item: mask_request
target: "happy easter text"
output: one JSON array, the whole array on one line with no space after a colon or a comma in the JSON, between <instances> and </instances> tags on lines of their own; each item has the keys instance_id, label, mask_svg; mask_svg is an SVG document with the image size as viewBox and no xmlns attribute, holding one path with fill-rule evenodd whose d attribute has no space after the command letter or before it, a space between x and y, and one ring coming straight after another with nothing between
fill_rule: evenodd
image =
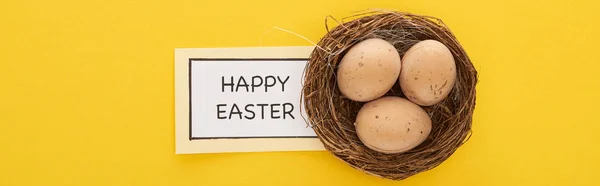
<instances>
[{"instance_id":1,"label":"happy easter text","mask_svg":"<svg viewBox=\"0 0 600 186\"><path fill-rule=\"evenodd\" d=\"M294 111L294 104L287 102L283 103L260 103L240 105L234 103L230 104L222 103L216 105L217 113L217 119L243 119L247 120L260 119L296 119L292 112ZM221 92L240 92L253 93L258 92L267 93L275 91L285 92L285 86L291 76L278 76L268 75L266 76L257 76L247 77L241 76L237 77L231 76L221 76Z\"/></svg>"}]
</instances>

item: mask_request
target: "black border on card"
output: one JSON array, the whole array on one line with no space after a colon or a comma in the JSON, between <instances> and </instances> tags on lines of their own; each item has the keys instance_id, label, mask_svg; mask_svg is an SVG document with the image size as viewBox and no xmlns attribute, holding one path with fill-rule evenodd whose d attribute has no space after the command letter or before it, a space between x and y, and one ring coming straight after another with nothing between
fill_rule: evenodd
<instances>
[{"instance_id":1,"label":"black border on card","mask_svg":"<svg viewBox=\"0 0 600 186\"><path fill-rule=\"evenodd\" d=\"M195 140L218 139L240 139L263 138L317 138L317 136L259 136L225 137L192 137L192 78L191 69L192 65L192 61L299 61L310 60L307 58L189 58L188 63L188 91L189 111L188 115L189 119L189 141Z\"/></svg>"}]
</instances>

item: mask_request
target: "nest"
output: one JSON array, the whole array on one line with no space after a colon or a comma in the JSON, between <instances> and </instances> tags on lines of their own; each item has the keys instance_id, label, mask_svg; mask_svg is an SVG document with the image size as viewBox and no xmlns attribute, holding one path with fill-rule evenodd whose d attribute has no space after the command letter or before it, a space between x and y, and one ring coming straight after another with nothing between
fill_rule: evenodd
<instances>
[{"instance_id":1,"label":"nest","mask_svg":"<svg viewBox=\"0 0 600 186\"><path fill-rule=\"evenodd\" d=\"M439 165L453 154L471 136L471 128L472 116L475 105L475 88L477 81L477 72L466 53L448 27L439 19L433 17L400 12L372 12L368 14L357 15L359 18L343 23L331 30L327 29L328 33L321 39L311 54L304 73L303 102L307 118L317 135L328 151L351 166L372 175L394 180L401 180L424 171L429 170ZM431 39L439 41L446 45L452 53L456 62L457 74L457 79L448 97L441 102L432 106L422 107L429 115L432 120L432 131L426 140L418 146L407 152L394 154L385 154L369 149L359 140L353 124L356 116L363 103L352 101L343 97L336 84L336 67L348 49L356 43L369 38L381 38L393 44L401 56L413 45L422 40ZM385 95L404 96L399 85L397 84Z\"/></svg>"}]
</instances>

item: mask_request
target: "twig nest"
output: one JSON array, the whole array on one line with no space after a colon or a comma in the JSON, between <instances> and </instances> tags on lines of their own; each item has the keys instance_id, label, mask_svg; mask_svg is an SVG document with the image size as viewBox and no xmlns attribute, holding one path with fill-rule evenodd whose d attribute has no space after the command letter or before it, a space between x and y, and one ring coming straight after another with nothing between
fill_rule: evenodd
<instances>
[{"instance_id":1,"label":"twig nest","mask_svg":"<svg viewBox=\"0 0 600 186\"><path fill-rule=\"evenodd\" d=\"M436 167L453 154L470 136L472 116L475 105L475 86L477 82L477 73L465 51L448 28L437 18L401 12L374 12L340 25L331 30L321 39L312 53L306 67L303 91L303 101L308 119L317 135L328 151L351 166L370 174L394 180L401 180L413 175ZM356 48L367 44L374 53L356 53ZM373 43L363 41L376 41L387 47L373 48ZM378 63L384 58L390 59L379 67ZM427 58L432 55L438 55L434 60ZM386 53L386 49L396 50L391 53ZM416 68L423 71L412 74ZM381 80L386 83L373 85ZM433 77L434 73L440 73L439 77ZM377 109L373 105L387 107ZM416 126L407 126L409 122Z\"/></svg>"}]
</instances>

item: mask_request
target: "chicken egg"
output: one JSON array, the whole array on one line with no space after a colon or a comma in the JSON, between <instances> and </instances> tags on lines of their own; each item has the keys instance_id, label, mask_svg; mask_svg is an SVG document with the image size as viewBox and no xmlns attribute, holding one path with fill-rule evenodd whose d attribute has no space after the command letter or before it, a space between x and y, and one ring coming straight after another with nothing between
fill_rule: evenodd
<instances>
[{"instance_id":1,"label":"chicken egg","mask_svg":"<svg viewBox=\"0 0 600 186\"><path fill-rule=\"evenodd\" d=\"M337 84L340 91L345 97L354 101L365 102L379 98L389 91L395 83L398 78L401 68L401 59L395 47L385 40L377 38L367 39L358 43L351 47L341 60L337 70Z\"/></svg>"},{"instance_id":2,"label":"chicken egg","mask_svg":"<svg viewBox=\"0 0 600 186\"><path fill-rule=\"evenodd\" d=\"M376 151L389 154L405 152L414 148L426 140L430 133L432 126L432 122L427 113L421 107L406 99L394 96L385 96L364 104L359 111L356 118L355 125L356 133L363 144L369 148Z\"/></svg>"},{"instance_id":3,"label":"chicken egg","mask_svg":"<svg viewBox=\"0 0 600 186\"><path fill-rule=\"evenodd\" d=\"M404 55L402 59L402 69L399 78L399 83L403 92L408 99L421 106L430 106L440 102L448 96L454 85L457 77L456 65L452 53L445 45L438 41L432 40L424 40L412 46Z\"/></svg>"}]
</instances>

